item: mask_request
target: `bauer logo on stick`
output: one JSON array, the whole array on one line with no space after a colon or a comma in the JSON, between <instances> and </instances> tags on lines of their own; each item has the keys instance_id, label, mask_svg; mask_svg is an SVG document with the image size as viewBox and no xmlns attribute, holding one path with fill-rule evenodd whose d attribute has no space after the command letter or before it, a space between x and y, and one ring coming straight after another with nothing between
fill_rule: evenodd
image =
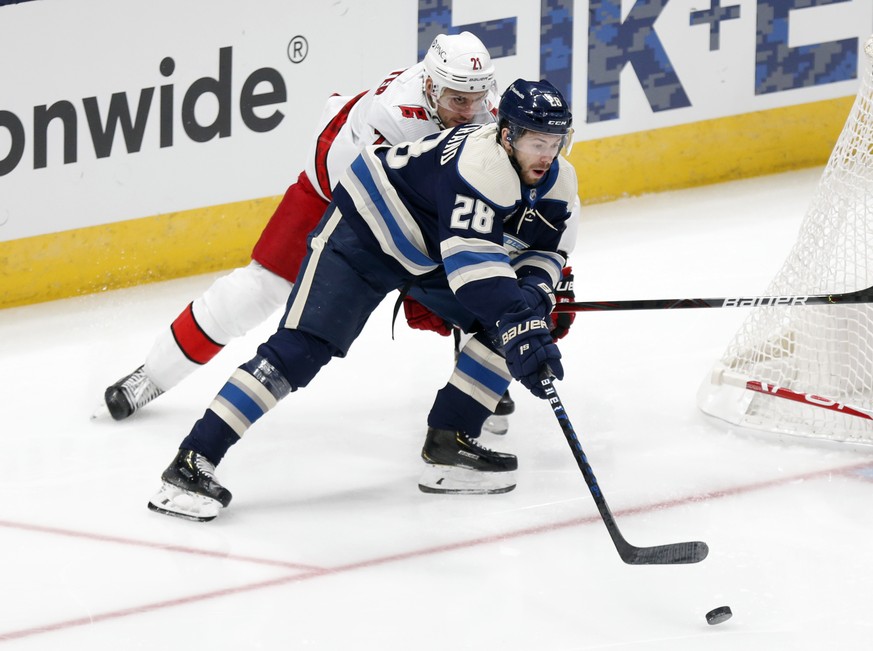
<instances>
[{"instance_id":1,"label":"bauer logo on stick","mask_svg":"<svg viewBox=\"0 0 873 651\"><path fill-rule=\"evenodd\" d=\"M803 305L808 301L808 296L764 296L762 297L746 297L726 298L723 303L723 307L750 307L773 306L790 306Z\"/></svg>"}]
</instances>

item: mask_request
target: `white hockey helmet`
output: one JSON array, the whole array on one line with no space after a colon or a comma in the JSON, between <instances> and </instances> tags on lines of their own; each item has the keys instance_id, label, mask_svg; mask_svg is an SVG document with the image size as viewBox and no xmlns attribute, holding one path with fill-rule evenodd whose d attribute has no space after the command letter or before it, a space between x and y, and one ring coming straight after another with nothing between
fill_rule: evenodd
<instances>
[{"instance_id":1,"label":"white hockey helmet","mask_svg":"<svg viewBox=\"0 0 873 651\"><path fill-rule=\"evenodd\" d=\"M456 35L439 34L433 41L424 59L425 71L432 81L434 97L439 98L444 89L448 88L464 92L478 92L489 91L494 85L494 67L487 49L481 41L470 32L466 31Z\"/></svg>"}]
</instances>

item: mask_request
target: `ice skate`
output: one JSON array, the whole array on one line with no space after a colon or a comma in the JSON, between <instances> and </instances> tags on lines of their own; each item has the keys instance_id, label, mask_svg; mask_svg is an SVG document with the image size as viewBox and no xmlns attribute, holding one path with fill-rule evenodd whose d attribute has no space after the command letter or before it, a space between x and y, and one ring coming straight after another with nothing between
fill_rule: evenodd
<instances>
[{"instance_id":1,"label":"ice skate","mask_svg":"<svg viewBox=\"0 0 873 651\"><path fill-rule=\"evenodd\" d=\"M430 428L421 454L427 466L419 482L420 490L427 493L486 494L509 492L516 487L515 472L517 468L517 459L514 455L497 452L487 449L463 433L454 431Z\"/></svg>"},{"instance_id":2,"label":"ice skate","mask_svg":"<svg viewBox=\"0 0 873 651\"><path fill-rule=\"evenodd\" d=\"M144 371L144 366L140 366L132 373L122 378L106 389L104 396L105 404L107 409L114 420L122 420L127 418L163 393L165 392L154 384Z\"/></svg>"},{"instance_id":3,"label":"ice skate","mask_svg":"<svg viewBox=\"0 0 873 651\"><path fill-rule=\"evenodd\" d=\"M506 434L508 430L508 416L514 412L515 408L514 400L510 397L508 389L500 399L496 407L494 414L488 417L483 425L483 430L493 434L502 435Z\"/></svg>"},{"instance_id":4,"label":"ice skate","mask_svg":"<svg viewBox=\"0 0 873 651\"><path fill-rule=\"evenodd\" d=\"M214 519L221 509L228 506L232 498L232 494L215 479L215 466L207 459L198 453L187 450L180 450L175 459L162 474L163 484L160 491L149 501L148 508L153 511L196 521L208 521Z\"/></svg>"}]
</instances>

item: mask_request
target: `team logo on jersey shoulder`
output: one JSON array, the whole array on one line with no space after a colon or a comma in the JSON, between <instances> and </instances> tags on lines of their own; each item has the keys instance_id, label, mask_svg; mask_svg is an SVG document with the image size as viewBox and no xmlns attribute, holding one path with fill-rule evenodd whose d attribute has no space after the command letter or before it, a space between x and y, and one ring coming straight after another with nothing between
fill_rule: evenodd
<instances>
[{"instance_id":1,"label":"team logo on jersey shoulder","mask_svg":"<svg viewBox=\"0 0 873 651\"><path fill-rule=\"evenodd\" d=\"M429 117L424 107L416 105L398 105L402 118L417 119L427 121Z\"/></svg>"}]
</instances>

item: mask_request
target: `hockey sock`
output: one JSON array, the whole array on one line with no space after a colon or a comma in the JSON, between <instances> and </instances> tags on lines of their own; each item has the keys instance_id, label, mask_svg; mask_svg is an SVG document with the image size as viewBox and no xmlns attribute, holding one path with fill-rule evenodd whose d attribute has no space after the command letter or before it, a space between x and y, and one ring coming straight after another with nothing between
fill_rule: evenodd
<instances>
[{"instance_id":1,"label":"hockey sock","mask_svg":"<svg viewBox=\"0 0 873 651\"><path fill-rule=\"evenodd\" d=\"M193 451L202 455L215 465L219 464L230 447L238 441L240 437L234 432L232 428L212 411L208 409L202 418L197 421L192 430L180 445L180 449Z\"/></svg>"},{"instance_id":2,"label":"hockey sock","mask_svg":"<svg viewBox=\"0 0 873 651\"><path fill-rule=\"evenodd\" d=\"M219 344L209 337L197 321L193 312L193 303L190 303L183 311L171 324L171 330L176 343L186 358L197 364L204 365L223 349L223 344Z\"/></svg>"},{"instance_id":3,"label":"hockey sock","mask_svg":"<svg viewBox=\"0 0 873 651\"><path fill-rule=\"evenodd\" d=\"M291 392L306 386L334 355L339 355L340 351L330 343L313 335L297 330L281 328L264 343L260 345L257 352L263 358L270 362L288 385Z\"/></svg>"},{"instance_id":4,"label":"hockey sock","mask_svg":"<svg viewBox=\"0 0 873 651\"><path fill-rule=\"evenodd\" d=\"M255 422L291 391L291 386L269 361L257 355L236 370L218 393L203 418L198 421L181 447L199 452L217 465L227 451L248 429Z\"/></svg>"},{"instance_id":5,"label":"hockey sock","mask_svg":"<svg viewBox=\"0 0 873 651\"><path fill-rule=\"evenodd\" d=\"M463 432L472 437L480 435L482 425L492 412L487 408L451 384L448 384L438 392L432 408L429 414L427 423L429 427Z\"/></svg>"}]
</instances>

